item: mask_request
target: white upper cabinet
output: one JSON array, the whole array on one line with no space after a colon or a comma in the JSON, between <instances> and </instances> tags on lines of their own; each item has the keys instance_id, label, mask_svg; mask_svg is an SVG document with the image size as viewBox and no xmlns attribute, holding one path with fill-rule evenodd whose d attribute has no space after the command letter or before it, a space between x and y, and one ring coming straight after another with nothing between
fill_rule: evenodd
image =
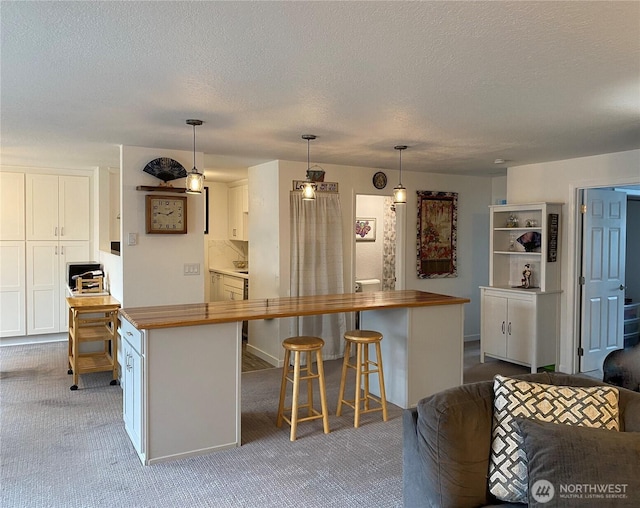
<instances>
[{"instance_id":1,"label":"white upper cabinet","mask_svg":"<svg viewBox=\"0 0 640 508\"><path fill-rule=\"evenodd\" d=\"M65 176L26 174L26 234L27 240L87 240L90 236L90 191L89 178L85 176Z\"/></svg>"},{"instance_id":2,"label":"white upper cabinet","mask_svg":"<svg viewBox=\"0 0 640 508\"><path fill-rule=\"evenodd\" d=\"M228 188L228 237L233 240L248 241L248 184Z\"/></svg>"},{"instance_id":3,"label":"white upper cabinet","mask_svg":"<svg viewBox=\"0 0 640 508\"><path fill-rule=\"evenodd\" d=\"M25 224L24 203L25 195L24 188L25 177L24 173L10 173L0 172L0 240L13 241L21 241L25 240Z\"/></svg>"}]
</instances>

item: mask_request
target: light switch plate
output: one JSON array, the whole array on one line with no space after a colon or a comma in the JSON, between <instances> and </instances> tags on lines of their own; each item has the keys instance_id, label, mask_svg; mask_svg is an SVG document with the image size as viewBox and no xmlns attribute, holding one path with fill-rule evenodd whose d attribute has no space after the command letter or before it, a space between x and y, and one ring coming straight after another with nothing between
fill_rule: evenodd
<instances>
[{"instance_id":1,"label":"light switch plate","mask_svg":"<svg viewBox=\"0 0 640 508\"><path fill-rule=\"evenodd\" d=\"M131 246L137 245L137 233L128 233L127 243L130 247Z\"/></svg>"}]
</instances>

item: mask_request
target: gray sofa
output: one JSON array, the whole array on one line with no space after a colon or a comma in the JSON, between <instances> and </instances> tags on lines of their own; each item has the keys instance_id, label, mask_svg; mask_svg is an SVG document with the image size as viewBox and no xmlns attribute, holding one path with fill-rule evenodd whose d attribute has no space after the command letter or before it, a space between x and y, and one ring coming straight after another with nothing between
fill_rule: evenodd
<instances>
[{"instance_id":1,"label":"gray sofa","mask_svg":"<svg viewBox=\"0 0 640 508\"><path fill-rule=\"evenodd\" d=\"M487 479L489 468L493 408L493 381L487 381L452 388L422 399L415 408L405 410L403 414L403 483L405 508L437 507L442 508L459 508L487 506L499 506L503 508L510 506L525 506L521 504L500 503L489 493ZM620 420L620 431L640 432L640 393L620 388L619 404ZM547 384L577 386L597 386L605 383L592 379L557 373L538 373L512 377Z\"/></svg>"}]
</instances>

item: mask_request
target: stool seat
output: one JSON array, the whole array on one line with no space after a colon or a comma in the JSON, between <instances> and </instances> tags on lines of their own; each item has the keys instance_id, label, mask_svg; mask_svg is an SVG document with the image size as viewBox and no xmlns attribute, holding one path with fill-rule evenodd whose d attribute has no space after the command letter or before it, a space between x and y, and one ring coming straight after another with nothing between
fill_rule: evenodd
<instances>
[{"instance_id":1,"label":"stool seat","mask_svg":"<svg viewBox=\"0 0 640 508\"><path fill-rule=\"evenodd\" d=\"M382 340L383 336L380 332L369 330L352 330L344 333L344 338L355 343L366 343L368 344L378 342Z\"/></svg>"},{"instance_id":2,"label":"stool seat","mask_svg":"<svg viewBox=\"0 0 640 508\"><path fill-rule=\"evenodd\" d=\"M313 351L320 349L325 345L324 340L318 337L308 336L299 336L285 339L282 343L283 347L287 350L294 351Z\"/></svg>"},{"instance_id":3,"label":"stool seat","mask_svg":"<svg viewBox=\"0 0 640 508\"><path fill-rule=\"evenodd\" d=\"M282 343L285 352L278 411L276 426L281 427L283 420L291 425L290 440L295 442L298 423L322 418L325 435L329 433L328 412L326 400L325 385L322 356L322 349L325 341L319 337L307 336L298 336L285 339ZM321 405L321 412L315 409L313 403L313 389L312 382L314 378L318 380ZM300 390L300 382L307 380L307 399L306 403L301 404L299 400ZM289 381L293 385L291 407L285 407L286 386ZM301 366L301 354L306 352L306 366ZM317 372L313 371L312 353L316 358ZM307 416L299 416L299 409L307 408ZM291 354L293 354L293 368L290 364ZM289 413L290 417L285 414Z\"/></svg>"},{"instance_id":4,"label":"stool seat","mask_svg":"<svg viewBox=\"0 0 640 508\"><path fill-rule=\"evenodd\" d=\"M362 330L356 329L344 333L345 347L337 410L335 415L340 416L343 404L354 409L354 427L359 427L361 414L376 411L382 411L383 421L387 421L388 417L387 412L381 349L380 345L383 335L379 332L371 330ZM352 401L345 399L345 389L348 369L356 370L355 397ZM379 384L380 396L376 397L369 392L369 378L370 374L377 374ZM376 362L372 361L369 357L369 345L375 346ZM352 344L356 349L356 360L354 364L350 363ZM379 407L371 407L370 402L376 402Z\"/></svg>"}]
</instances>

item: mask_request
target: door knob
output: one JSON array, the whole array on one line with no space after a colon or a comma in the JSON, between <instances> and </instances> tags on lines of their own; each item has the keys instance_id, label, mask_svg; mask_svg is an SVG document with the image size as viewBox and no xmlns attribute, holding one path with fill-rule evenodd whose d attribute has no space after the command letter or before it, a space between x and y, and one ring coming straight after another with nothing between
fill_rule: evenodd
<instances>
[{"instance_id":1,"label":"door knob","mask_svg":"<svg viewBox=\"0 0 640 508\"><path fill-rule=\"evenodd\" d=\"M625 288L625 286L621 284L619 287L619 290L623 291Z\"/></svg>"}]
</instances>

